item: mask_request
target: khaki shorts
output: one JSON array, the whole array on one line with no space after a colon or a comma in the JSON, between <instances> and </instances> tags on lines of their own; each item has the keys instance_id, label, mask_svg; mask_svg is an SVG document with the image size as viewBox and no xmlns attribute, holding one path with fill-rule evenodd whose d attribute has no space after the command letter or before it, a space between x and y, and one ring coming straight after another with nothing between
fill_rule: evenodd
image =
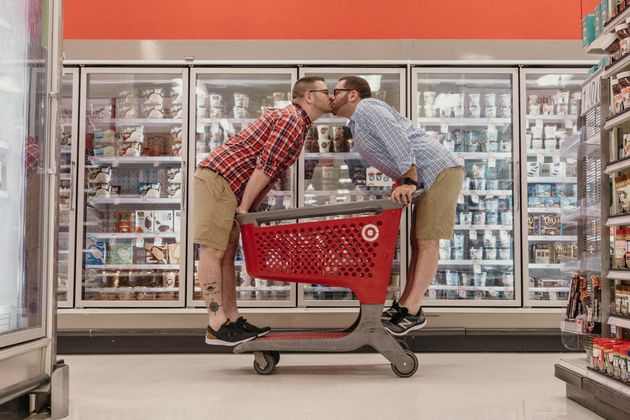
<instances>
[{"instance_id":1,"label":"khaki shorts","mask_svg":"<svg viewBox=\"0 0 630 420\"><path fill-rule=\"evenodd\" d=\"M228 243L238 241L240 227L235 219L236 211L238 204L237 198L225 179L212 170L205 168L199 168L195 171L193 186L193 230L193 242L205 246L209 246L215 249L226 251Z\"/></svg>"},{"instance_id":2,"label":"khaki shorts","mask_svg":"<svg viewBox=\"0 0 630 420\"><path fill-rule=\"evenodd\" d=\"M411 237L419 239L451 239L453 235L457 202L461 189L464 178L464 170L460 167L452 167L444 170L437 176L430 189L419 198L414 204L410 233Z\"/></svg>"}]
</instances>

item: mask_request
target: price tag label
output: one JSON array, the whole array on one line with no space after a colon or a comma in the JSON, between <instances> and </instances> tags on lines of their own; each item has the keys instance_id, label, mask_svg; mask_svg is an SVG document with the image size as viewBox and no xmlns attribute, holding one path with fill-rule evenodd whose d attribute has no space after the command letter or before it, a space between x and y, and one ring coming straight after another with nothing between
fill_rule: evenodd
<instances>
[{"instance_id":1,"label":"price tag label","mask_svg":"<svg viewBox=\"0 0 630 420\"><path fill-rule=\"evenodd\" d=\"M496 130L496 126L495 123L489 123L487 129L489 131L494 131Z\"/></svg>"},{"instance_id":2,"label":"price tag label","mask_svg":"<svg viewBox=\"0 0 630 420\"><path fill-rule=\"evenodd\" d=\"M463 166L465 165L465 161L464 157L460 156L457 156L456 159L458 163L458 164Z\"/></svg>"},{"instance_id":3,"label":"price tag label","mask_svg":"<svg viewBox=\"0 0 630 420\"><path fill-rule=\"evenodd\" d=\"M472 193L471 196L471 201L474 203L479 203L479 197L476 193Z\"/></svg>"},{"instance_id":4,"label":"price tag label","mask_svg":"<svg viewBox=\"0 0 630 420\"><path fill-rule=\"evenodd\" d=\"M463 288L459 288L458 291L458 296L463 299L465 299L467 296L467 291Z\"/></svg>"},{"instance_id":5,"label":"price tag label","mask_svg":"<svg viewBox=\"0 0 630 420\"><path fill-rule=\"evenodd\" d=\"M471 229L469 232L469 236L471 240L477 240L477 231L475 229Z\"/></svg>"},{"instance_id":6,"label":"price tag label","mask_svg":"<svg viewBox=\"0 0 630 420\"><path fill-rule=\"evenodd\" d=\"M142 238L136 238L135 245L135 247L139 248L143 248L144 246L144 239Z\"/></svg>"},{"instance_id":7,"label":"price tag label","mask_svg":"<svg viewBox=\"0 0 630 420\"><path fill-rule=\"evenodd\" d=\"M442 121L441 124L441 133L445 134L448 133L448 123L444 121Z\"/></svg>"},{"instance_id":8,"label":"price tag label","mask_svg":"<svg viewBox=\"0 0 630 420\"><path fill-rule=\"evenodd\" d=\"M161 236L156 236L154 240L154 246L162 246L163 243L162 238Z\"/></svg>"},{"instance_id":9,"label":"price tag label","mask_svg":"<svg viewBox=\"0 0 630 420\"><path fill-rule=\"evenodd\" d=\"M484 236L487 237L489 237L493 235L493 234L492 230L486 229L484 232Z\"/></svg>"},{"instance_id":10,"label":"price tag label","mask_svg":"<svg viewBox=\"0 0 630 420\"><path fill-rule=\"evenodd\" d=\"M544 154L540 153L538 153L537 156L537 162L540 163L544 163L544 158L545 158Z\"/></svg>"},{"instance_id":11,"label":"price tag label","mask_svg":"<svg viewBox=\"0 0 630 420\"><path fill-rule=\"evenodd\" d=\"M497 297L498 295L498 291L494 288L490 288L489 291L489 295L492 297Z\"/></svg>"},{"instance_id":12,"label":"price tag label","mask_svg":"<svg viewBox=\"0 0 630 420\"><path fill-rule=\"evenodd\" d=\"M473 266L473 270L474 274L481 274L481 265L477 264L474 264Z\"/></svg>"},{"instance_id":13,"label":"price tag label","mask_svg":"<svg viewBox=\"0 0 630 420\"><path fill-rule=\"evenodd\" d=\"M557 292L553 291L551 291L550 293L549 291L549 296L550 300L555 301L557 300Z\"/></svg>"},{"instance_id":14,"label":"price tag label","mask_svg":"<svg viewBox=\"0 0 630 420\"><path fill-rule=\"evenodd\" d=\"M568 118L565 122L565 128L570 129L573 127L573 121L569 119Z\"/></svg>"},{"instance_id":15,"label":"price tag label","mask_svg":"<svg viewBox=\"0 0 630 420\"><path fill-rule=\"evenodd\" d=\"M496 167L496 157L493 155L489 155L488 160L488 167L492 168Z\"/></svg>"}]
</instances>

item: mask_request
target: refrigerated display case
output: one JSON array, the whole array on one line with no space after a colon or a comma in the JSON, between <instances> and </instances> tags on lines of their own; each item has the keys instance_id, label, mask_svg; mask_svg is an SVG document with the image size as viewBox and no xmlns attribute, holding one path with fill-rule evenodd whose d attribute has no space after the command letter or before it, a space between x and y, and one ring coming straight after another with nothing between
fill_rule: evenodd
<instances>
[{"instance_id":1,"label":"refrigerated display case","mask_svg":"<svg viewBox=\"0 0 630 420\"><path fill-rule=\"evenodd\" d=\"M518 132L517 70L496 68L416 68L412 69L411 113L413 121L430 136L450 150L465 168L465 178L457 208L455 231L452 239L440 241L440 257L438 271L426 294L423 306L517 306L521 304L519 222L517 216L519 208L518 192L518 143L514 134Z\"/></svg>"},{"instance_id":2,"label":"refrigerated display case","mask_svg":"<svg viewBox=\"0 0 630 420\"><path fill-rule=\"evenodd\" d=\"M523 227L527 226L527 232L523 236L524 262L523 266L525 306L564 306L568 300L572 273L564 268L577 259L577 226L562 221L561 212L577 207L577 160L568 157L560 151L569 143L579 144L578 118L581 95L581 86L587 77L587 68L558 68L554 69L521 69L521 133L524 164L521 168L523 183L522 195L523 207Z\"/></svg>"},{"instance_id":3,"label":"refrigerated display case","mask_svg":"<svg viewBox=\"0 0 630 420\"><path fill-rule=\"evenodd\" d=\"M78 149L76 140L78 135L79 68L65 68L63 72L61 93L60 138L59 184L58 213L58 227L59 231L57 255L57 306L65 308L73 306L74 290L74 268L75 216L76 166Z\"/></svg>"},{"instance_id":4,"label":"refrigerated display case","mask_svg":"<svg viewBox=\"0 0 630 420\"><path fill-rule=\"evenodd\" d=\"M185 233L186 219L185 183L187 146L187 116L188 68L84 68L81 75L80 150L76 272L76 307L184 306L185 270L182 257L182 244L186 243Z\"/></svg>"},{"instance_id":5,"label":"refrigerated display case","mask_svg":"<svg viewBox=\"0 0 630 420\"><path fill-rule=\"evenodd\" d=\"M190 121L190 132L195 134L190 139L189 161L195 163L195 167L214 150L272 108L280 108L291 104L291 89L297 78L297 72L295 68L194 68L191 73L191 85L195 94L190 97L190 109L196 111ZM241 245L237 249L236 275L237 304L241 307L295 307L296 283L290 283L252 278L246 271ZM296 207L295 189L297 172L296 164L282 175L273 186L267 197L261 204L260 210L285 209ZM192 243L192 225L189 225L188 236L188 278L193 280L188 288L187 305L192 306L205 306L197 274L199 259L198 245ZM193 183L194 169L192 166L188 176L189 186Z\"/></svg>"},{"instance_id":6,"label":"refrigerated display case","mask_svg":"<svg viewBox=\"0 0 630 420\"><path fill-rule=\"evenodd\" d=\"M300 160L300 170L298 180L299 206L304 207L386 198L390 195L393 181L365 162L354 149L354 143L347 119L326 114L315 121L305 140L303 156ZM365 78L370 85L373 97L384 101L406 116L406 67L383 68L339 67L302 67L299 76L320 76L325 77L328 88L331 93L341 76L354 75ZM298 284L298 306L358 306L358 301L349 289L317 285ZM388 290L387 301L398 298L406 270L406 226L402 222Z\"/></svg>"}]
</instances>

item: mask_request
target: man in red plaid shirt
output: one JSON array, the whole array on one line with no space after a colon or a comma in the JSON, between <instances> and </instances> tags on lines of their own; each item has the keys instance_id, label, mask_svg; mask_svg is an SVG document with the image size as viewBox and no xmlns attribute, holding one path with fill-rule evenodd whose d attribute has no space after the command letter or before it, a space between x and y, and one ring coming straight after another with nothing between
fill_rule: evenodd
<instances>
[{"instance_id":1,"label":"man in red plaid shirt","mask_svg":"<svg viewBox=\"0 0 630 420\"><path fill-rule=\"evenodd\" d=\"M237 213L246 213L257 206L267 193L276 179L297 160L301 152L308 128L314 120L331 111L331 99L324 79L320 77L305 77L298 80L292 90L293 103L285 108L271 110L239 134L218 148L199 164L193 183L194 205L194 243L200 244L199 281L209 314L209 323L206 335L206 344L232 346L266 334L271 329L255 327L239 315L236 300L235 259L240 229L234 218Z\"/></svg>"}]
</instances>

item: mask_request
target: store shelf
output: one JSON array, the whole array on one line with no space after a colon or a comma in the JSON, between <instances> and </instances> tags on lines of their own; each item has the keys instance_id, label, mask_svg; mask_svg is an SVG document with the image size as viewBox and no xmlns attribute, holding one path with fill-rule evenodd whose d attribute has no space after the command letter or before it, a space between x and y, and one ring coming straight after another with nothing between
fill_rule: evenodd
<instances>
[{"instance_id":1,"label":"store shelf","mask_svg":"<svg viewBox=\"0 0 630 420\"><path fill-rule=\"evenodd\" d=\"M614 63L606 67L602 73L601 77L605 79L606 78L613 76L629 67L630 65L630 54L625 54L621 59Z\"/></svg>"},{"instance_id":2,"label":"store shelf","mask_svg":"<svg viewBox=\"0 0 630 420\"><path fill-rule=\"evenodd\" d=\"M513 260L440 260L438 265L447 266L472 266L476 265L487 266L513 266L514 264Z\"/></svg>"},{"instance_id":3,"label":"store shelf","mask_svg":"<svg viewBox=\"0 0 630 420\"><path fill-rule=\"evenodd\" d=\"M508 225L455 225L454 228L456 230L497 230L512 231L514 226Z\"/></svg>"},{"instance_id":4,"label":"store shelf","mask_svg":"<svg viewBox=\"0 0 630 420\"><path fill-rule=\"evenodd\" d=\"M475 194L479 196L490 196L488 195L497 196L510 196L513 194L512 190L462 190L461 194L466 196Z\"/></svg>"},{"instance_id":5,"label":"store shelf","mask_svg":"<svg viewBox=\"0 0 630 420\"><path fill-rule=\"evenodd\" d=\"M609 316L608 321L609 325L625 329L630 329L630 319L623 318L616 316Z\"/></svg>"},{"instance_id":6,"label":"store shelf","mask_svg":"<svg viewBox=\"0 0 630 420\"><path fill-rule=\"evenodd\" d=\"M576 115L527 115L527 121L533 121L540 120L544 122L564 122L568 120L572 121L574 124L577 120L578 116Z\"/></svg>"},{"instance_id":7,"label":"store shelf","mask_svg":"<svg viewBox=\"0 0 630 420\"><path fill-rule=\"evenodd\" d=\"M418 125L431 126L441 126L442 124L446 124L450 126L487 126L492 124L497 125L508 125L512 124L512 118L430 118L422 117L417 119Z\"/></svg>"},{"instance_id":8,"label":"store shelf","mask_svg":"<svg viewBox=\"0 0 630 420\"><path fill-rule=\"evenodd\" d=\"M85 287L83 291L90 293L116 293L133 292L156 293L167 293L178 292L181 290L177 287Z\"/></svg>"},{"instance_id":9,"label":"store shelf","mask_svg":"<svg viewBox=\"0 0 630 420\"><path fill-rule=\"evenodd\" d=\"M630 123L630 110L627 110L623 112L608 120L605 125L604 129L609 130L628 123L629 121Z\"/></svg>"},{"instance_id":10,"label":"store shelf","mask_svg":"<svg viewBox=\"0 0 630 420\"><path fill-rule=\"evenodd\" d=\"M439 290L452 290L456 291L460 290L473 291L479 290L480 291L490 291L492 290L500 292L513 291L514 289L513 287L499 286L460 286L438 285L430 285L428 289Z\"/></svg>"},{"instance_id":11,"label":"store shelf","mask_svg":"<svg viewBox=\"0 0 630 420\"><path fill-rule=\"evenodd\" d=\"M289 286L259 286L261 287L255 286L237 286L236 289L237 292L290 292L292 286L288 285ZM194 287L194 291L198 293L202 291L200 287ZM348 290L347 288L343 290Z\"/></svg>"},{"instance_id":12,"label":"store shelf","mask_svg":"<svg viewBox=\"0 0 630 420\"><path fill-rule=\"evenodd\" d=\"M70 181L71 179L71 174L67 173L63 173L59 174L59 180L64 181Z\"/></svg>"},{"instance_id":13,"label":"store shelf","mask_svg":"<svg viewBox=\"0 0 630 420\"><path fill-rule=\"evenodd\" d=\"M529 264L528 267L529 269L554 270L560 270L563 268L563 264L555 263L557 264L544 264L532 263L534 264Z\"/></svg>"},{"instance_id":14,"label":"store shelf","mask_svg":"<svg viewBox=\"0 0 630 420\"><path fill-rule=\"evenodd\" d=\"M606 226L607 226L630 225L630 214L626 215L610 216L606 222Z\"/></svg>"},{"instance_id":15,"label":"store shelf","mask_svg":"<svg viewBox=\"0 0 630 420\"><path fill-rule=\"evenodd\" d=\"M180 271L180 265L176 264L175 265L171 264L105 264L103 265L86 265L84 269L93 269L106 271L115 270L127 271L132 270L155 270Z\"/></svg>"},{"instance_id":16,"label":"store shelf","mask_svg":"<svg viewBox=\"0 0 630 420\"><path fill-rule=\"evenodd\" d=\"M630 168L630 157L629 157L611 163L606 167L605 172L606 174L611 175L615 173L615 172L619 172L624 170Z\"/></svg>"},{"instance_id":17,"label":"store shelf","mask_svg":"<svg viewBox=\"0 0 630 420\"><path fill-rule=\"evenodd\" d=\"M85 234L87 237L91 237L99 239L128 239L132 240L139 239L150 239L159 237L162 238L178 238L181 234L172 232L162 233L114 233L89 233L89 232Z\"/></svg>"},{"instance_id":18,"label":"store shelf","mask_svg":"<svg viewBox=\"0 0 630 420\"><path fill-rule=\"evenodd\" d=\"M537 183L551 183L555 184L568 183L577 183L577 177L528 177L526 181L530 184Z\"/></svg>"},{"instance_id":19,"label":"store shelf","mask_svg":"<svg viewBox=\"0 0 630 420\"><path fill-rule=\"evenodd\" d=\"M339 159L341 160L352 159L358 160L363 159L359 153L351 152L340 152L338 153L304 153L304 159L307 160L330 159Z\"/></svg>"},{"instance_id":20,"label":"store shelf","mask_svg":"<svg viewBox=\"0 0 630 420\"><path fill-rule=\"evenodd\" d=\"M561 320L561 326L560 328L562 332L566 332L574 334L578 334L580 335L584 334L582 328L582 323L578 323L575 321L564 319L565 320Z\"/></svg>"},{"instance_id":21,"label":"store shelf","mask_svg":"<svg viewBox=\"0 0 630 420\"><path fill-rule=\"evenodd\" d=\"M178 156L160 156L156 157L148 156L143 156L139 157L89 157L89 160L92 165L103 166L110 166L114 167L123 166L149 166L178 165L182 164L182 158Z\"/></svg>"},{"instance_id":22,"label":"store shelf","mask_svg":"<svg viewBox=\"0 0 630 420\"><path fill-rule=\"evenodd\" d=\"M150 199L138 197L127 197L101 198L91 197L87 199L88 204L98 209L103 209L110 206L131 207L139 209L150 208L154 208L157 206L165 207L171 209L177 209L181 207L181 199L177 198L164 198Z\"/></svg>"},{"instance_id":23,"label":"store shelf","mask_svg":"<svg viewBox=\"0 0 630 420\"><path fill-rule=\"evenodd\" d=\"M545 213L553 213L558 214L562 213L563 209L559 208L529 208L527 209L528 213L538 214Z\"/></svg>"},{"instance_id":24,"label":"store shelf","mask_svg":"<svg viewBox=\"0 0 630 420\"><path fill-rule=\"evenodd\" d=\"M608 52L602 48L606 44L608 39L612 36L616 36L616 34L611 34L606 32L602 32L602 35L601 35L585 48L585 52L588 54L606 55ZM614 33L614 25L611 29Z\"/></svg>"},{"instance_id":25,"label":"store shelf","mask_svg":"<svg viewBox=\"0 0 630 420\"><path fill-rule=\"evenodd\" d=\"M630 16L630 8L626 8L626 9L616 16L611 18L608 23L602 22L603 27L602 31L602 35L600 37L611 34L615 32L615 26L625 22L626 18Z\"/></svg>"},{"instance_id":26,"label":"store shelf","mask_svg":"<svg viewBox=\"0 0 630 420\"><path fill-rule=\"evenodd\" d=\"M70 146L61 146L60 148L60 152L63 154L73 153L72 152L72 147Z\"/></svg>"},{"instance_id":27,"label":"store shelf","mask_svg":"<svg viewBox=\"0 0 630 420\"><path fill-rule=\"evenodd\" d=\"M512 153L502 152L453 152L452 154L457 158L462 158L468 160L487 160L491 158L500 159L512 159Z\"/></svg>"},{"instance_id":28,"label":"store shelf","mask_svg":"<svg viewBox=\"0 0 630 420\"><path fill-rule=\"evenodd\" d=\"M197 125L209 125L217 123L218 124L222 123L239 124L249 124L257 120L254 118L223 118L218 117L214 118L197 118Z\"/></svg>"},{"instance_id":29,"label":"store shelf","mask_svg":"<svg viewBox=\"0 0 630 420\"><path fill-rule=\"evenodd\" d=\"M608 272L607 279L624 280L630 280L630 270L618 270L612 269Z\"/></svg>"},{"instance_id":30,"label":"store shelf","mask_svg":"<svg viewBox=\"0 0 630 420\"><path fill-rule=\"evenodd\" d=\"M527 289L531 292L569 292L571 287L567 286L565 287L530 287Z\"/></svg>"},{"instance_id":31,"label":"store shelf","mask_svg":"<svg viewBox=\"0 0 630 420\"><path fill-rule=\"evenodd\" d=\"M133 119L119 118L93 118L88 116L87 118L88 122L92 125L115 125L119 126L128 125L181 125L183 121L182 119L168 119L164 118L160 119L156 118Z\"/></svg>"},{"instance_id":32,"label":"store shelf","mask_svg":"<svg viewBox=\"0 0 630 420\"><path fill-rule=\"evenodd\" d=\"M531 242L576 242L577 240L577 236L573 235L567 236L562 235L564 236L528 236L528 241Z\"/></svg>"},{"instance_id":33,"label":"store shelf","mask_svg":"<svg viewBox=\"0 0 630 420\"><path fill-rule=\"evenodd\" d=\"M528 149L526 154L530 157L544 156L545 157L561 157L561 153L560 150L554 149L556 150L533 149Z\"/></svg>"}]
</instances>

